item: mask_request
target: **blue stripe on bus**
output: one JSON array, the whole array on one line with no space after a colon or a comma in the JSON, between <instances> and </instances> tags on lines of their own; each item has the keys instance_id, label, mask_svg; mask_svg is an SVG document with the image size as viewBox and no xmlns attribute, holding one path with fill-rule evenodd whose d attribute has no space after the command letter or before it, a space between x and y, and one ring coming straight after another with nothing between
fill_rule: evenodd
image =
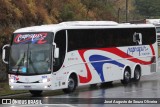
<instances>
[{"instance_id":1,"label":"blue stripe on bus","mask_svg":"<svg viewBox=\"0 0 160 107\"><path fill-rule=\"evenodd\" d=\"M101 79L102 83L103 82L105 81L103 71L103 65L106 63L110 63L118 66L123 68L125 65L116 61L104 56L100 55L93 55L89 57L89 61L93 63L91 63L92 65L95 69L99 75ZM93 62L95 61L102 61L103 62ZM111 61L106 61L108 60L109 60ZM104 61L101 60L106 60Z\"/></svg>"}]
</instances>

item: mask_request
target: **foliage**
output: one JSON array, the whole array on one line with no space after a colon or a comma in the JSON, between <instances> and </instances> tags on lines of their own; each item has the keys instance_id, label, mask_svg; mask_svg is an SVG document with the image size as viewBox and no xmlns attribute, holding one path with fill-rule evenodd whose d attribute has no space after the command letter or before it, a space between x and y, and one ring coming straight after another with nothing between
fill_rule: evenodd
<instances>
[{"instance_id":1,"label":"foliage","mask_svg":"<svg viewBox=\"0 0 160 107\"><path fill-rule=\"evenodd\" d=\"M159 18L160 14L160 10L159 12L160 8L159 6L160 4L160 0L135 0L135 4L137 9L139 13L140 14L146 18Z\"/></svg>"}]
</instances>

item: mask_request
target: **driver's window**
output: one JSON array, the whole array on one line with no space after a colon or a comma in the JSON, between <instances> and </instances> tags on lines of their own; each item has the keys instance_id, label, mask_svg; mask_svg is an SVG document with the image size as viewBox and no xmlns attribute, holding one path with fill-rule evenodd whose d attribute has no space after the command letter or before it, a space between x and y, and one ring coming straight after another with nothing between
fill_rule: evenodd
<instances>
[{"instance_id":1,"label":"driver's window","mask_svg":"<svg viewBox=\"0 0 160 107\"><path fill-rule=\"evenodd\" d=\"M59 48L59 58L55 58L55 60L53 66L53 70L54 72L60 69L64 61L66 50L66 35L65 30L60 30L62 31L59 31L56 33L54 42L56 43L56 47Z\"/></svg>"}]
</instances>

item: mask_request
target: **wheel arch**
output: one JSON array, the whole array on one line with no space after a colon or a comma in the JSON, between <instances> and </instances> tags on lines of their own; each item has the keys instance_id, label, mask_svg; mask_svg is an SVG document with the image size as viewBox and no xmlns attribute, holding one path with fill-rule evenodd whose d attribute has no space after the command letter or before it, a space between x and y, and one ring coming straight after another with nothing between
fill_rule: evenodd
<instances>
[{"instance_id":1,"label":"wheel arch","mask_svg":"<svg viewBox=\"0 0 160 107\"><path fill-rule=\"evenodd\" d=\"M78 86L78 78L77 73L73 72L71 72L67 75L66 84L66 88L62 89L64 93L70 93L75 91L77 86ZM70 77L71 77L71 78L70 79Z\"/></svg>"},{"instance_id":2,"label":"wheel arch","mask_svg":"<svg viewBox=\"0 0 160 107\"><path fill-rule=\"evenodd\" d=\"M79 83L79 78L78 74L74 71L73 71L69 73L67 77L66 82L67 82L70 76L74 76L76 80L77 84L76 84L78 87ZM66 85L68 85L67 83Z\"/></svg>"}]
</instances>

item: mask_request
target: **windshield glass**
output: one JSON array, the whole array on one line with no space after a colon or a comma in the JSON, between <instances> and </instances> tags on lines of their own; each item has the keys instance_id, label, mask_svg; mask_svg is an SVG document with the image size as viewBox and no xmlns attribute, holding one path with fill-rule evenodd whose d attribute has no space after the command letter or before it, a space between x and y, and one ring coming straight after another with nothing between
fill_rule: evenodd
<instances>
[{"instance_id":1,"label":"windshield glass","mask_svg":"<svg viewBox=\"0 0 160 107\"><path fill-rule=\"evenodd\" d=\"M33 37L33 33L31 38L31 36L29 37L30 34L22 34L27 36L20 37L21 34L16 34L14 36L10 52L9 67L9 73L15 74L28 75L46 74L50 73L51 71L51 53L52 48L51 41L53 37L53 32L52 34L52 38L48 39L49 40L40 37L36 36ZM18 35L18 37L16 36Z\"/></svg>"},{"instance_id":2,"label":"windshield glass","mask_svg":"<svg viewBox=\"0 0 160 107\"><path fill-rule=\"evenodd\" d=\"M51 60L50 62L51 56L51 45L45 44L47 45L41 45L43 46L39 45L30 45L30 49L28 57L29 57L29 60L28 71L31 73L41 74L46 73L50 73L51 69Z\"/></svg>"}]
</instances>

